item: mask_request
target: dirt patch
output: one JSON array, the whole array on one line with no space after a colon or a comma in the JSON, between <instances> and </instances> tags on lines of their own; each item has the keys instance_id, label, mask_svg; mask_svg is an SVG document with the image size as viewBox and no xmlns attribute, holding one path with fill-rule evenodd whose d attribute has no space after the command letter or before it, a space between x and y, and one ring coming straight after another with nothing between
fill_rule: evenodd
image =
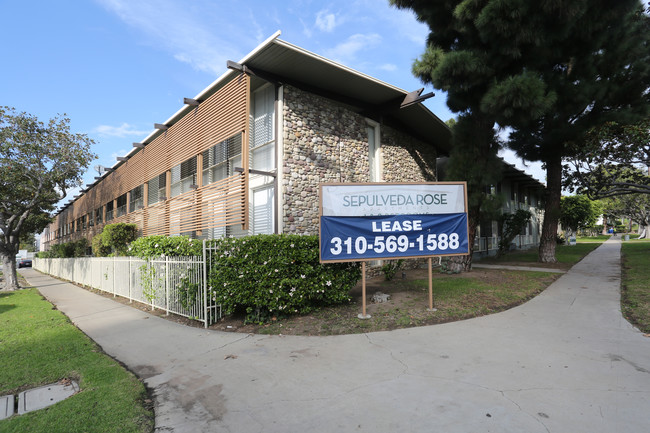
<instances>
[{"instance_id":1,"label":"dirt patch","mask_svg":"<svg viewBox=\"0 0 650 433\"><path fill-rule=\"evenodd\" d=\"M244 324L243 317L229 316L209 328L229 332L295 335L333 335L380 331L436 324L466 319L509 309L530 299L542 291L557 278L558 274L481 269L468 273L448 275L433 271L433 298L435 311L429 311L428 274L426 270L406 271L406 278L387 281L380 277L367 280L367 312L372 318L362 321L356 316L362 311L361 284L357 285L350 293L352 301L348 304L331 307L306 315L277 318L266 324ZM371 297L378 292L390 295L390 299L383 303L371 303Z\"/></svg>"}]
</instances>

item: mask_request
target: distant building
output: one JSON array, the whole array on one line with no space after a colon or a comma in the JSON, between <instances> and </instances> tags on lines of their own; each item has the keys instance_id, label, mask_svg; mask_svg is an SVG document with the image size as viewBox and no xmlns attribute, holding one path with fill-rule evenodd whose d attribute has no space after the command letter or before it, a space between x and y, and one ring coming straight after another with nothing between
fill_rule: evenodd
<instances>
[{"instance_id":1,"label":"distant building","mask_svg":"<svg viewBox=\"0 0 650 433\"><path fill-rule=\"evenodd\" d=\"M136 223L140 235L187 235L197 239L264 233L316 234L318 229L318 185L322 182L377 182L436 181L436 157L449 154L450 132L446 125L422 104L418 92L407 92L279 39L278 32L237 63L229 62L227 72L182 107L140 142L125 156L61 209L42 235L41 242L46 251L53 244L94 237L107 223Z\"/></svg>"},{"instance_id":2,"label":"distant building","mask_svg":"<svg viewBox=\"0 0 650 433\"><path fill-rule=\"evenodd\" d=\"M489 193L501 195L503 203L501 213L513 213L520 209L530 210L532 216L531 220L520 234L513 240L512 247L519 249L526 249L539 246L544 210L543 200L545 188L544 184L526 173L518 169L513 165L502 160L503 179L495 185L491 186ZM474 256L478 257L496 254L502 234L497 220L485 220L480 222L475 240ZM447 160L443 157L438 160L438 172L443 174Z\"/></svg>"}]
</instances>

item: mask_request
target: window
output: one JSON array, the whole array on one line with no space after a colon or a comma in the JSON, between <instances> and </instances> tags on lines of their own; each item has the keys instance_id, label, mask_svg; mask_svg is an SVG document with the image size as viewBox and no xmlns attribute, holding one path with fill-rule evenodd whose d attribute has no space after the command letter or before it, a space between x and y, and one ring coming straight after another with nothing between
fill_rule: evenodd
<instances>
[{"instance_id":1,"label":"window","mask_svg":"<svg viewBox=\"0 0 650 433\"><path fill-rule=\"evenodd\" d=\"M274 189L272 185L268 185L253 191L253 226L252 228L253 234L274 234Z\"/></svg>"},{"instance_id":2,"label":"window","mask_svg":"<svg viewBox=\"0 0 650 433\"><path fill-rule=\"evenodd\" d=\"M148 207L155 204L162 200L162 198L166 197L166 172L153 178L147 182L148 194Z\"/></svg>"},{"instance_id":3,"label":"window","mask_svg":"<svg viewBox=\"0 0 650 433\"><path fill-rule=\"evenodd\" d=\"M143 195L144 186L140 185L130 191L129 213L136 210L144 208Z\"/></svg>"},{"instance_id":4,"label":"window","mask_svg":"<svg viewBox=\"0 0 650 433\"><path fill-rule=\"evenodd\" d=\"M106 222L110 221L113 219L114 215L114 203L113 201L109 201L106 205Z\"/></svg>"},{"instance_id":5,"label":"window","mask_svg":"<svg viewBox=\"0 0 650 433\"><path fill-rule=\"evenodd\" d=\"M196 156L195 156L176 166L172 167L171 172L171 197L175 197L190 190L190 186L195 184L195 180L197 167L196 160Z\"/></svg>"},{"instance_id":6,"label":"window","mask_svg":"<svg viewBox=\"0 0 650 433\"><path fill-rule=\"evenodd\" d=\"M119 217L125 215L127 211L126 207L127 205L127 193L123 194L117 198L117 202L116 217Z\"/></svg>"},{"instance_id":7,"label":"window","mask_svg":"<svg viewBox=\"0 0 650 433\"><path fill-rule=\"evenodd\" d=\"M265 171L272 171L275 167L275 89L271 84L254 91L252 105L250 153L250 167L254 169Z\"/></svg>"},{"instance_id":8,"label":"window","mask_svg":"<svg viewBox=\"0 0 650 433\"><path fill-rule=\"evenodd\" d=\"M203 152L203 161L202 165L203 175L203 186L225 178L234 174L234 167L241 167L241 135L239 134L223 141Z\"/></svg>"},{"instance_id":9,"label":"window","mask_svg":"<svg viewBox=\"0 0 650 433\"><path fill-rule=\"evenodd\" d=\"M95 220L97 225L101 224L103 221L103 208L101 207L95 210Z\"/></svg>"},{"instance_id":10,"label":"window","mask_svg":"<svg viewBox=\"0 0 650 433\"><path fill-rule=\"evenodd\" d=\"M88 222L88 226L89 228L94 226L94 214L91 210L91 212L89 212L87 216Z\"/></svg>"},{"instance_id":11,"label":"window","mask_svg":"<svg viewBox=\"0 0 650 433\"><path fill-rule=\"evenodd\" d=\"M368 147L369 177L369 182L378 182L382 180L380 154L380 124L366 118L368 137Z\"/></svg>"}]
</instances>

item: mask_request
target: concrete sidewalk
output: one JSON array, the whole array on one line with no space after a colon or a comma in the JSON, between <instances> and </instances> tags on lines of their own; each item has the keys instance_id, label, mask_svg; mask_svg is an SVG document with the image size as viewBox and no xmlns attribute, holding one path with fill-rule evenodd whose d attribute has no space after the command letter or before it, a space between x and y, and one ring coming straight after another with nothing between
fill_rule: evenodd
<instances>
[{"instance_id":1,"label":"concrete sidewalk","mask_svg":"<svg viewBox=\"0 0 650 433\"><path fill-rule=\"evenodd\" d=\"M155 394L156 432L471 432L644 433L650 431L650 341L621 317L619 301L620 271L620 241L610 239L534 299L506 312L460 322L387 332L331 337L302 337L246 335L189 328L161 319L30 270L22 271L29 281L106 351L144 378Z\"/></svg>"}]
</instances>

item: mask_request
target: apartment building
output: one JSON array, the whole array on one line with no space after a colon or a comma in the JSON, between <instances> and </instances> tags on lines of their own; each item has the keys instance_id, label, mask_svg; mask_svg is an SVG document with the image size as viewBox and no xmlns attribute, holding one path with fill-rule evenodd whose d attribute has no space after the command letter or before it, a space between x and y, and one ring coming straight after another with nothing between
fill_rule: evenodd
<instances>
[{"instance_id":1,"label":"apartment building","mask_svg":"<svg viewBox=\"0 0 650 433\"><path fill-rule=\"evenodd\" d=\"M316 234L318 230L318 185L322 182L404 182L436 180L436 158L449 153L451 134L446 125L421 103L424 98L420 91L408 92L281 40L279 31L238 62L229 61L222 76L193 98L186 98L182 107L163 123L155 123L153 131L141 141L133 144L133 149L84 188L80 194L65 204L42 235L43 250L55 243L69 242L84 237L89 240L107 224L122 222L137 224L140 235L187 235L198 239L264 233Z\"/></svg>"}]
</instances>

